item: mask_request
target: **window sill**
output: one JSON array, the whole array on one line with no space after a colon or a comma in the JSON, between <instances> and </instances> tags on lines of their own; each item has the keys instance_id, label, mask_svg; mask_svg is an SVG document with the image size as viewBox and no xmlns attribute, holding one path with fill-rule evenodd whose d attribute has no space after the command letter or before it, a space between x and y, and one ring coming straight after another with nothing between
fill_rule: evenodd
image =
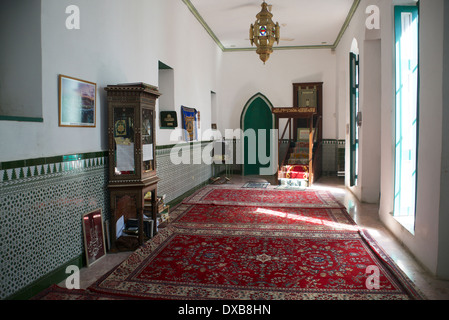
<instances>
[{"instance_id":1,"label":"window sill","mask_svg":"<svg viewBox=\"0 0 449 320\"><path fill-rule=\"evenodd\" d=\"M393 218L400 224L408 231L413 235L415 234L415 217L413 216L394 216L393 214Z\"/></svg>"}]
</instances>

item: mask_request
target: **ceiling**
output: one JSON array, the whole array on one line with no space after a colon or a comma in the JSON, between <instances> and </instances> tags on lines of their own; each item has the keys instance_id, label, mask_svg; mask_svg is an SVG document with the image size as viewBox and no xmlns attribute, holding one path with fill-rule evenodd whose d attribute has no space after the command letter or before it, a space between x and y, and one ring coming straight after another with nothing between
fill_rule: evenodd
<instances>
[{"instance_id":1,"label":"ceiling","mask_svg":"<svg viewBox=\"0 0 449 320\"><path fill-rule=\"evenodd\" d=\"M265 0L272 7L273 21L279 23L281 27L281 38L279 45L275 44L274 49L335 48L344 32L361 0ZM256 21L256 14L260 12L263 0L182 0L223 51L252 50L249 38L249 26Z\"/></svg>"}]
</instances>

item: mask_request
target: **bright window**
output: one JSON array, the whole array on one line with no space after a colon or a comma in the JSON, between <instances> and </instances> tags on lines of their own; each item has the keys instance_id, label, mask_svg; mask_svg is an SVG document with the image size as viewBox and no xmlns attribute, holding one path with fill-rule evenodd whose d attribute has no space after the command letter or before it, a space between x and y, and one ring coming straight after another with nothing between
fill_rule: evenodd
<instances>
[{"instance_id":1,"label":"bright window","mask_svg":"<svg viewBox=\"0 0 449 320\"><path fill-rule=\"evenodd\" d=\"M396 6L395 11L396 90L395 123L395 184L394 207L394 217L406 227L410 232L414 233L416 198L418 131L418 98L419 76L418 70L419 65L418 56L418 8L415 6Z\"/></svg>"}]
</instances>

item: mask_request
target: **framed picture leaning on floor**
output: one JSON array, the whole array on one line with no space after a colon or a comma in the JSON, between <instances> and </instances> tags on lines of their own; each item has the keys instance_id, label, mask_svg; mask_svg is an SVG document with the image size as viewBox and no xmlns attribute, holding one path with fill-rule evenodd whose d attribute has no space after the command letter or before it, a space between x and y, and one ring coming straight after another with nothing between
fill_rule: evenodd
<instances>
[{"instance_id":1,"label":"framed picture leaning on floor","mask_svg":"<svg viewBox=\"0 0 449 320\"><path fill-rule=\"evenodd\" d=\"M105 237L103 224L102 211L101 209L97 209L93 211L83 215L82 223L84 236L84 243L86 258L87 265L88 267L102 258L106 255Z\"/></svg>"}]
</instances>

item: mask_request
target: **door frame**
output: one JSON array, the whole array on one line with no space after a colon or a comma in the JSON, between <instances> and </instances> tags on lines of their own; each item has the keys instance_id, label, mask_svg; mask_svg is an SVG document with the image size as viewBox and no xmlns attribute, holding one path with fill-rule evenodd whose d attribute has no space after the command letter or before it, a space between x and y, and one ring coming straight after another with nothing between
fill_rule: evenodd
<instances>
[{"instance_id":1,"label":"door frame","mask_svg":"<svg viewBox=\"0 0 449 320\"><path fill-rule=\"evenodd\" d=\"M272 116L272 129L276 131L276 122L274 114L272 112L274 107L270 101L266 96L259 92L258 92L249 99L245 105L242 111L240 121L240 127L242 131L243 136L241 138L241 153L243 157L242 169L242 173L245 177L245 142L244 133L246 129L244 123L245 117L248 110L251 105L257 98L261 98L269 108ZM273 145L270 145L270 149L274 158L271 160L276 163L275 167L277 168L277 143L273 143ZM272 149L275 148L275 150Z\"/></svg>"}]
</instances>

